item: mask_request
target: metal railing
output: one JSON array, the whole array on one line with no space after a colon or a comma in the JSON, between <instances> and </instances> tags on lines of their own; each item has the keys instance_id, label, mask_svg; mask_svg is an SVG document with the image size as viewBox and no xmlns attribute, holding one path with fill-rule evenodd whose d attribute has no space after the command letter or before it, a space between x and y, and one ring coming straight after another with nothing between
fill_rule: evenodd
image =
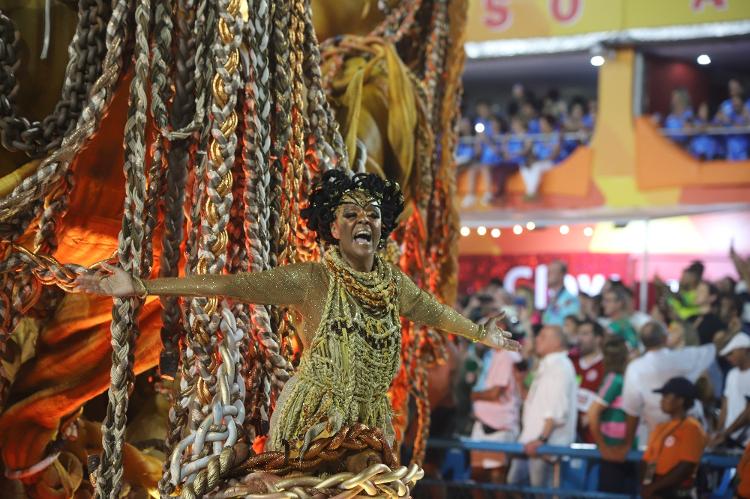
<instances>
[{"instance_id":1,"label":"metal railing","mask_svg":"<svg viewBox=\"0 0 750 499\"><path fill-rule=\"evenodd\" d=\"M426 477L419 482L418 487L438 486L453 489L469 489L491 491L515 492L560 497L578 497L594 499L623 499L637 497L628 495L577 489L567 489L560 486L554 487L536 487L491 483L482 483L466 479L442 480ZM433 438L428 441L428 448L437 449L456 449L464 451L486 451L517 455L524 455L523 445L519 443L505 443L468 439L470 438L446 439ZM560 464L574 460L597 461L601 459L601 455L594 444L576 444L568 446L541 445L536 452L541 455L557 457L555 473L557 477L561 477ZM701 465L725 471L725 479L731 478L732 471L737 465L742 454L738 452L704 453L701 459ZM639 451L630 451L626 457L626 461L633 462L641 461L643 453Z\"/></svg>"},{"instance_id":2,"label":"metal railing","mask_svg":"<svg viewBox=\"0 0 750 499\"><path fill-rule=\"evenodd\" d=\"M493 136L488 140L496 144L508 142L511 139L522 138L532 140L537 140L558 137L563 140L579 140L583 142L587 142L593 133L592 131L578 131L576 132L562 132L540 133L532 133L516 134L504 133ZM459 137L459 142L467 144L475 144L479 139L477 135L466 135Z\"/></svg>"},{"instance_id":3,"label":"metal railing","mask_svg":"<svg viewBox=\"0 0 750 499\"><path fill-rule=\"evenodd\" d=\"M680 129L674 129L658 128L661 134L668 137L675 136L684 136L707 135L715 136L738 135L750 135L750 125L746 126L726 126L688 127ZM584 142L588 141L593 133L593 131L579 131L575 132L528 133L520 134L503 133L492 137L490 141L494 143L501 143L506 142L512 138L523 138L531 140L536 140L548 138L558 137L564 140L580 140ZM478 135L466 135L459 137L459 142L467 144L472 144L478 141Z\"/></svg>"},{"instance_id":4,"label":"metal railing","mask_svg":"<svg viewBox=\"0 0 750 499\"><path fill-rule=\"evenodd\" d=\"M715 136L738 135L750 135L750 126L711 126L699 128L693 126L679 129L670 129L660 128L661 134L668 137L679 136L687 136L706 135Z\"/></svg>"}]
</instances>

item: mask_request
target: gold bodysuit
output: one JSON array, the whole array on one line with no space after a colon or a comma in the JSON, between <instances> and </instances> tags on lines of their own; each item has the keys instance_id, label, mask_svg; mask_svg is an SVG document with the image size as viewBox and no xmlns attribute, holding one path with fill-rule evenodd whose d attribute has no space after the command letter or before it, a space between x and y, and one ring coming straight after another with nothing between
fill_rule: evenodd
<instances>
[{"instance_id":1,"label":"gold bodysuit","mask_svg":"<svg viewBox=\"0 0 750 499\"><path fill-rule=\"evenodd\" d=\"M479 327L450 308L439 303L428 293L420 289L400 270L376 256L373 272L356 272L343 262L337 250L328 251L323 263L299 263L261 272L226 275L199 275L182 278L163 278L144 282L148 294L190 296L226 296L249 303L292 306L302 314L303 323L299 330L303 345L303 352L298 370L286 384L280 396L271 420L271 434L266 446L267 450L282 450L285 442L304 448L319 434L336 432L343 425L357 422L382 429L388 440L392 442L391 408L387 396L387 391L400 366L401 329L399 317L471 338L478 337Z\"/></svg>"}]
</instances>

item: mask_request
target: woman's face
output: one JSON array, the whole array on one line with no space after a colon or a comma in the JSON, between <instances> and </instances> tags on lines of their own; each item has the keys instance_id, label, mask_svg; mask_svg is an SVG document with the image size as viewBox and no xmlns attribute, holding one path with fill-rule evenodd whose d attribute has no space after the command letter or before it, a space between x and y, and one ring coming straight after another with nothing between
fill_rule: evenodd
<instances>
[{"instance_id":1,"label":"woman's face","mask_svg":"<svg viewBox=\"0 0 750 499\"><path fill-rule=\"evenodd\" d=\"M360 261L373 257L377 250L381 238L382 224L380 207L369 199L363 199L346 200L337 208L335 220L331 228L331 234L339 241L339 249L347 259Z\"/></svg>"},{"instance_id":2,"label":"woman's face","mask_svg":"<svg viewBox=\"0 0 750 499\"><path fill-rule=\"evenodd\" d=\"M662 411L670 416L681 411L684 403L682 398L670 393L663 394L661 399L660 404Z\"/></svg>"}]
</instances>

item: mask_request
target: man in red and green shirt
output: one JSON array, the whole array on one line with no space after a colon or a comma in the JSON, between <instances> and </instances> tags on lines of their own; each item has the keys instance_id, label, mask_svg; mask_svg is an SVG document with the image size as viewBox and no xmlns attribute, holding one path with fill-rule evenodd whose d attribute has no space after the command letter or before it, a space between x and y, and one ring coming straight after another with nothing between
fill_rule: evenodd
<instances>
[{"instance_id":1,"label":"man in red and green shirt","mask_svg":"<svg viewBox=\"0 0 750 499\"><path fill-rule=\"evenodd\" d=\"M605 374L597 394L588 411L589 428L593 439L602 454L599 471L599 491L626 494L635 494L636 468L632 462L617 462L609 458L609 449L618 447L625 442L627 416L622 407L623 375L627 362L629 351L624 339L618 336L608 336L603 345L603 362Z\"/></svg>"}]
</instances>

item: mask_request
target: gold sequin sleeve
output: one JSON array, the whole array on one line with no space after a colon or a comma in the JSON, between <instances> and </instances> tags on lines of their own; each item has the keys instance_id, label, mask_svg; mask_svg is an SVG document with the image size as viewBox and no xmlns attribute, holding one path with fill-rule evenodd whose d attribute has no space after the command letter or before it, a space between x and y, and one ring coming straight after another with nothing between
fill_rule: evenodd
<instances>
[{"instance_id":1,"label":"gold sequin sleeve","mask_svg":"<svg viewBox=\"0 0 750 499\"><path fill-rule=\"evenodd\" d=\"M440 303L429 293L421 289L404 273L398 270L397 277L399 288L399 308L400 315L414 322L438 329L448 333L456 334L473 340L479 337L480 327L450 307Z\"/></svg>"},{"instance_id":2,"label":"gold sequin sleeve","mask_svg":"<svg viewBox=\"0 0 750 499\"><path fill-rule=\"evenodd\" d=\"M215 275L196 275L174 278L160 278L143 281L146 291L150 295L175 296L225 296L249 303L273 305L298 305L303 303L310 291L326 286L318 263L299 263L279 267L265 271L257 272Z\"/></svg>"}]
</instances>

